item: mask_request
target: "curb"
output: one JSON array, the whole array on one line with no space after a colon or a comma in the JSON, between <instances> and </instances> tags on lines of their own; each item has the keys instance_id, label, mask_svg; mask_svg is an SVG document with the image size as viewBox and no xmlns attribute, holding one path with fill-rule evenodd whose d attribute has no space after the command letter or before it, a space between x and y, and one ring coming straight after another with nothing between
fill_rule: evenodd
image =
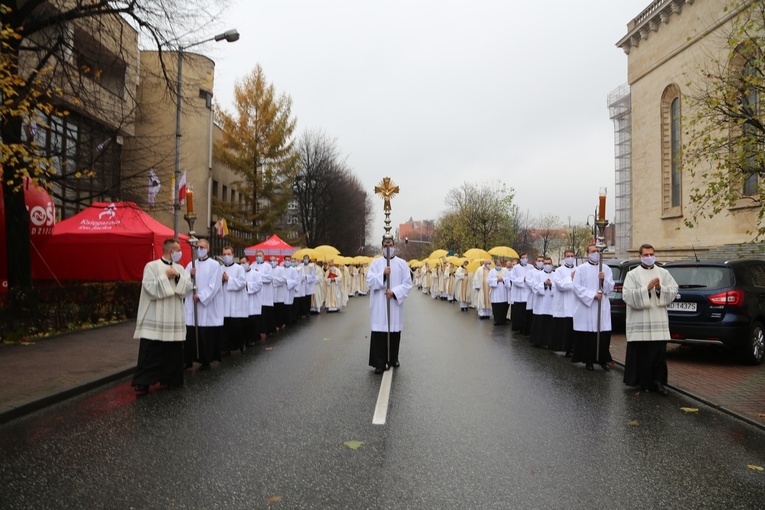
<instances>
[{"instance_id":1,"label":"curb","mask_svg":"<svg viewBox=\"0 0 765 510\"><path fill-rule=\"evenodd\" d=\"M135 371L135 363L128 366L125 366L105 375L101 375L82 383L78 383L61 389L53 393L37 398L28 400L17 404L13 404L11 408L4 411L0 411L0 424L4 424L16 419L47 407L51 405L81 394L95 388L122 378L131 374Z\"/></svg>"}]
</instances>

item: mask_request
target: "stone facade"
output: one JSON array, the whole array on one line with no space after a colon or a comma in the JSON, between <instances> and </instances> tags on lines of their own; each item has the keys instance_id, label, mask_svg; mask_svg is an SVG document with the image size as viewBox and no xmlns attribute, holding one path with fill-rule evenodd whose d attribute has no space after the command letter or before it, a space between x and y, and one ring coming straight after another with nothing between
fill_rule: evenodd
<instances>
[{"instance_id":1,"label":"stone facade","mask_svg":"<svg viewBox=\"0 0 765 510\"><path fill-rule=\"evenodd\" d=\"M714 60L726 61L728 57L726 39L735 11L726 10L729 0L656 0L628 24L628 34L617 43L628 56L628 82L630 87L632 115L632 172L631 187L632 229L630 254L634 255L638 246L646 242L653 244L663 260L691 258L724 245L736 245L750 240L752 235L747 232L756 229L758 208L749 202L709 219L701 220L695 228L685 227L685 221L696 207L690 200L692 184L689 174L675 169L672 162L681 154L682 138L687 135L687 126L682 126L682 119L688 115L684 98L689 92L688 82L700 82L699 70Z\"/></svg>"}]
</instances>

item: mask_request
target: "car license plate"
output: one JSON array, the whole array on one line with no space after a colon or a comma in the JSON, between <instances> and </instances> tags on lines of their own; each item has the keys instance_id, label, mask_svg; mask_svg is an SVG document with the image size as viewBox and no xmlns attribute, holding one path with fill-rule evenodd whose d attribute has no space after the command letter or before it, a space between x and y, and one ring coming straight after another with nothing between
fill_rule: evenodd
<instances>
[{"instance_id":1,"label":"car license plate","mask_svg":"<svg viewBox=\"0 0 765 510\"><path fill-rule=\"evenodd\" d=\"M693 302L676 302L672 302L666 309L673 311L688 312L697 312L697 303Z\"/></svg>"}]
</instances>

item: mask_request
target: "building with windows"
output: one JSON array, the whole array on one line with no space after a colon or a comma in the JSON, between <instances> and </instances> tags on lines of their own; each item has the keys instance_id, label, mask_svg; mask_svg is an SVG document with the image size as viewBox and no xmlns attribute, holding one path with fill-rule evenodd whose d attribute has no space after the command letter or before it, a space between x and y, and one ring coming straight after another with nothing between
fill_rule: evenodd
<instances>
[{"instance_id":1,"label":"building with windows","mask_svg":"<svg viewBox=\"0 0 765 510\"><path fill-rule=\"evenodd\" d=\"M414 220L410 217L408 221L399 225L397 232L398 241L403 241L407 239L413 242L430 242L435 230L435 220Z\"/></svg>"},{"instance_id":2,"label":"building with windows","mask_svg":"<svg viewBox=\"0 0 765 510\"><path fill-rule=\"evenodd\" d=\"M616 43L628 56L628 88L618 89L609 97L609 108L616 129L617 250L634 254L640 244L648 242L656 246L662 259L669 260L702 255L712 257L727 245L734 245L751 240L750 230L757 225L758 202L743 199L740 204L712 218L702 219L695 228L688 228L685 222L696 206L691 201L692 188L698 185L682 167L684 138L690 127L684 124L690 115L687 99L690 82L703 80L699 70L715 61L729 62L730 72L740 72L740 64L728 55L728 36L736 9L731 9L729 0L655 0L627 24L627 34ZM756 189L756 176L743 184L744 191Z\"/></svg>"}]
</instances>

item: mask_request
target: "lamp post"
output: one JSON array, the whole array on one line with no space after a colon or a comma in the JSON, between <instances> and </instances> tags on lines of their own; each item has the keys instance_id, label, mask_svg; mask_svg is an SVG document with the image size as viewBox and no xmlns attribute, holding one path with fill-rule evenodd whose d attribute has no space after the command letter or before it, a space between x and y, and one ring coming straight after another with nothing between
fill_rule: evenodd
<instances>
[{"instance_id":1,"label":"lamp post","mask_svg":"<svg viewBox=\"0 0 765 510\"><path fill-rule=\"evenodd\" d=\"M178 227L180 211L179 191L180 189L180 151L181 129L181 109L182 87L182 71L184 51L190 48L213 40L217 42L224 40L228 42L234 42L238 40L240 35L236 29L232 29L207 39L181 47L176 50L178 63L176 93L177 97L176 108L176 138L175 149L174 188L174 212L173 223L174 237L178 240Z\"/></svg>"}]
</instances>

